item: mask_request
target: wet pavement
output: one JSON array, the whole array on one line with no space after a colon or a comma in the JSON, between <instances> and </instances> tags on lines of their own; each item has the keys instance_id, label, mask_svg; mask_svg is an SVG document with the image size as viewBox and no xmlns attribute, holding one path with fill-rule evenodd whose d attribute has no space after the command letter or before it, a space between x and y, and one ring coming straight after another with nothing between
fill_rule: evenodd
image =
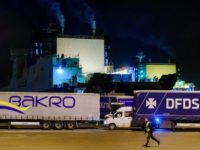
<instances>
[{"instance_id":1,"label":"wet pavement","mask_svg":"<svg viewBox=\"0 0 200 150\"><path fill-rule=\"evenodd\" d=\"M164 130L159 130L155 132L155 136L161 141L161 145L159 147L155 141L150 141L150 147L146 148L142 146L145 142L146 136L143 131L121 130L112 131L108 130L98 129L88 129L66 130L41 130L35 129L31 130L19 129L14 129L10 130L4 129L0 129L0 145L2 150L139 150L148 149L171 150L200 150L200 131L186 131L188 132L181 131L175 132Z\"/></svg>"}]
</instances>

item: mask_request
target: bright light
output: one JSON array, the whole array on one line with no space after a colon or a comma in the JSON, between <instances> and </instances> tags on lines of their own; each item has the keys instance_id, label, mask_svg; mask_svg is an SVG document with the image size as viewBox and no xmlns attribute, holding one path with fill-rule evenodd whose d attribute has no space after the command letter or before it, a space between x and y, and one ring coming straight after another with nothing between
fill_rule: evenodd
<instances>
[{"instance_id":1,"label":"bright light","mask_svg":"<svg viewBox=\"0 0 200 150\"><path fill-rule=\"evenodd\" d=\"M176 73L176 65L174 64L147 64L146 67L146 73L149 78L158 77L159 80L162 75L172 74Z\"/></svg>"},{"instance_id":2,"label":"bright light","mask_svg":"<svg viewBox=\"0 0 200 150\"><path fill-rule=\"evenodd\" d=\"M58 74L62 74L63 70L60 66L57 70L57 72Z\"/></svg>"},{"instance_id":3,"label":"bright light","mask_svg":"<svg viewBox=\"0 0 200 150\"><path fill-rule=\"evenodd\" d=\"M128 74L128 69L126 68L122 68L124 69L116 70L118 71L111 73L114 74Z\"/></svg>"},{"instance_id":4,"label":"bright light","mask_svg":"<svg viewBox=\"0 0 200 150\"><path fill-rule=\"evenodd\" d=\"M83 73L83 76L87 77L88 74L87 73Z\"/></svg>"},{"instance_id":5,"label":"bright light","mask_svg":"<svg viewBox=\"0 0 200 150\"><path fill-rule=\"evenodd\" d=\"M155 118L156 124L159 124L160 122L160 118Z\"/></svg>"}]
</instances>

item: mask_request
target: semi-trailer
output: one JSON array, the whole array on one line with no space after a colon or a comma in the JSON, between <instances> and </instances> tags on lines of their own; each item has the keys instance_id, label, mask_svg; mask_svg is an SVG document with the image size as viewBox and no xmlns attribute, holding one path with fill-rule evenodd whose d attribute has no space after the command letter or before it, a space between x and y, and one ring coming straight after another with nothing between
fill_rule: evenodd
<instances>
[{"instance_id":1,"label":"semi-trailer","mask_svg":"<svg viewBox=\"0 0 200 150\"><path fill-rule=\"evenodd\" d=\"M135 91L133 96L100 96L99 94L89 93L78 94L76 93L57 93L35 92L0 92L0 122L6 122L10 125L21 124L27 125L32 124L40 125L44 129L61 129L65 128L72 129L78 127L83 123L93 123L97 124L104 119L104 125L109 127L111 129L124 127L128 128L141 126L145 117L148 117L157 127L164 128L174 128L175 126L182 125L187 122L197 127L200 122L200 91L155 91L143 90L141 91ZM119 108L113 113L112 106L116 106L116 103ZM103 117L110 112L111 112L106 119Z\"/></svg>"},{"instance_id":2,"label":"semi-trailer","mask_svg":"<svg viewBox=\"0 0 200 150\"><path fill-rule=\"evenodd\" d=\"M11 125L38 125L45 129L52 129L50 128L59 129L65 128L72 129L77 127L79 123L86 122L98 122L100 119L100 94L86 94L64 93L58 93L22 92L0 92L0 121L5 123L6 122Z\"/></svg>"},{"instance_id":3,"label":"semi-trailer","mask_svg":"<svg viewBox=\"0 0 200 150\"><path fill-rule=\"evenodd\" d=\"M33 125L38 126L44 129L62 129L64 128L73 129L84 125L85 127L93 125L97 125L102 123L106 114L115 111L118 107L132 105L133 96L100 96L99 94L89 93L78 94L76 93L58 93L36 92L0 92L0 123L8 125L8 127L16 125Z\"/></svg>"},{"instance_id":4,"label":"semi-trailer","mask_svg":"<svg viewBox=\"0 0 200 150\"><path fill-rule=\"evenodd\" d=\"M110 129L121 128L141 127L143 122L144 118L148 117L156 127L163 128L174 128L186 124L190 125L194 127L200 127L200 91L160 91L158 90L154 91L144 90L139 91L134 91L134 102L132 107L122 107L118 109L115 113L104 121L104 125L109 127Z\"/></svg>"}]
</instances>

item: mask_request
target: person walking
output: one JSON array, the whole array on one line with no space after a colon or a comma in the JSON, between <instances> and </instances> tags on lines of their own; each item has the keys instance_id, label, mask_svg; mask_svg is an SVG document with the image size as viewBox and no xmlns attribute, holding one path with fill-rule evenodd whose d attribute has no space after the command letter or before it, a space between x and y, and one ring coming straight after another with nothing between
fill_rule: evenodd
<instances>
[{"instance_id":1,"label":"person walking","mask_svg":"<svg viewBox=\"0 0 200 150\"><path fill-rule=\"evenodd\" d=\"M149 147L149 144L148 146L150 138L157 142L158 146L160 145L160 141L156 138L154 137L153 133L153 129L151 123L148 119L149 118L145 118L144 122L145 134L147 133L146 143L142 146Z\"/></svg>"}]
</instances>

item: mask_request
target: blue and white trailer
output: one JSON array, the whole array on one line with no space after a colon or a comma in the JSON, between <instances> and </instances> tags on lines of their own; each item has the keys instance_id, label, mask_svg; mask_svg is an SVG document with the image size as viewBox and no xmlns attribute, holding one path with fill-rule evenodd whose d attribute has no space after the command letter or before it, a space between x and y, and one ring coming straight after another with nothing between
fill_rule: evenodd
<instances>
[{"instance_id":1,"label":"blue and white trailer","mask_svg":"<svg viewBox=\"0 0 200 150\"><path fill-rule=\"evenodd\" d=\"M150 117L157 125L158 127L165 128L172 128L180 126L187 126L196 127L200 126L200 91L137 91L136 90L135 95L136 102L134 107L137 108L135 113L135 117L138 118Z\"/></svg>"},{"instance_id":2,"label":"blue and white trailer","mask_svg":"<svg viewBox=\"0 0 200 150\"><path fill-rule=\"evenodd\" d=\"M134 100L133 107L123 108L119 108L113 116L109 118L104 121L104 125L108 126L112 129L118 127L132 127L141 125L145 117L148 117L157 127L164 128L172 128L182 126L200 127L200 91L155 91L143 90L141 91L135 91L134 96ZM131 112L132 114L132 118L128 117Z\"/></svg>"}]
</instances>

